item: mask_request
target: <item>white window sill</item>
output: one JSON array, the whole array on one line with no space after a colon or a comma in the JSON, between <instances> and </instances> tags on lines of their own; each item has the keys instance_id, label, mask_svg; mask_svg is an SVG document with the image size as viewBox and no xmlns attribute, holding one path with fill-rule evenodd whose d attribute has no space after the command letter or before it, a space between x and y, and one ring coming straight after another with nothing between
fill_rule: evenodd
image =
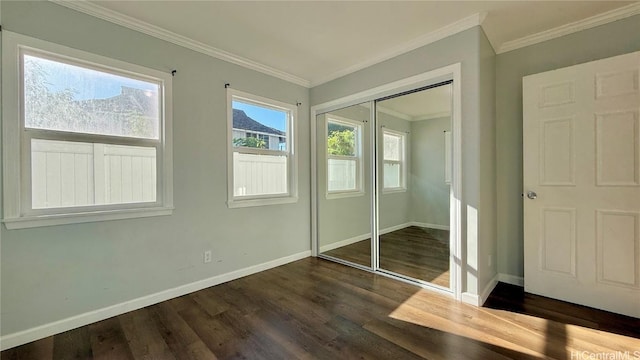
<instances>
[{"instance_id":1,"label":"white window sill","mask_svg":"<svg viewBox=\"0 0 640 360\"><path fill-rule=\"evenodd\" d=\"M363 196L366 193L362 191L350 191L346 192L339 192L327 193L326 195L326 199L334 199L347 198Z\"/></svg>"},{"instance_id":2,"label":"white window sill","mask_svg":"<svg viewBox=\"0 0 640 360\"><path fill-rule=\"evenodd\" d=\"M228 200L227 203L228 208L239 208L261 206L274 205L295 203L298 201L298 197L287 196L289 197L266 198L248 199L244 199Z\"/></svg>"},{"instance_id":3,"label":"white window sill","mask_svg":"<svg viewBox=\"0 0 640 360\"><path fill-rule=\"evenodd\" d=\"M385 194L402 193L406 192L408 190L405 188L394 188L390 189L383 189L382 193Z\"/></svg>"},{"instance_id":4,"label":"white window sill","mask_svg":"<svg viewBox=\"0 0 640 360\"><path fill-rule=\"evenodd\" d=\"M93 222L114 220L161 216L172 215L174 207L155 207L151 208L123 209L117 210L94 211L83 213L57 214L49 215L27 216L16 218L6 218L2 220L8 230L39 227L60 225Z\"/></svg>"}]
</instances>

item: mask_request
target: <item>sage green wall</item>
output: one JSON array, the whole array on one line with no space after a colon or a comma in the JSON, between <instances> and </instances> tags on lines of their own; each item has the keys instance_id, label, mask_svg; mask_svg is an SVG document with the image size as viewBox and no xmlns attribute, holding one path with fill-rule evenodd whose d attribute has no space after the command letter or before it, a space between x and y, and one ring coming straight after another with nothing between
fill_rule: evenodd
<instances>
[{"instance_id":1,"label":"sage green wall","mask_svg":"<svg viewBox=\"0 0 640 360\"><path fill-rule=\"evenodd\" d=\"M411 140L410 148L411 158L410 184L411 196L411 221L446 226L450 225L450 198L450 186L445 183L445 140L444 131L451 131L451 117L440 118L411 122L410 136Z\"/></svg>"},{"instance_id":2,"label":"sage green wall","mask_svg":"<svg viewBox=\"0 0 640 360\"><path fill-rule=\"evenodd\" d=\"M498 264L500 273L523 277L523 234L522 191L522 77L528 75L632 52L640 50L640 14L622 20L502 54L496 55L496 99L497 121L496 135L497 153L497 203L498 225Z\"/></svg>"},{"instance_id":3,"label":"sage green wall","mask_svg":"<svg viewBox=\"0 0 640 360\"><path fill-rule=\"evenodd\" d=\"M462 194L455 194L461 199L462 213L462 237L463 241L462 256L465 265L462 291L475 295L486 286L487 282L478 284L478 273L485 271L486 262L478 263L478 243L487 243L486 247L495 249L496 238L491 238L492 231L484 231L482 227L495 228L495 214L482 214L483 223L478 222L478 216L483 212L492 212L491 199L483 198L488 204L481 204L481 186L495 179L495 173L486 179L480 179L489 171L481 172L480 163L493 169L495 160L495 153L491 149L493 145L482 145L481 142L490 140L491 136L480 132L483 125L493 130L495 121L490 115L495 103L493 81L486 76L481 78L481 66L487 67L491 62L489 58L480 58L488 56L486 46L488 42L481 28L475 27L470 29L329 82L312 88L310 92L311 105L316 105L422 73L456 63L461 63L462 81ZM481 92L488 92L481 96Z\"/></svg>"},{"instance_id":4,"label":"sage green wall","mask_svg":"<svg viewBox=\"0 0 640 360\"><path fill-rule=\"evenodd\" d=\"M57 226L8 231L2 226L1 263L1 301L2 335L6 335L235 270L310 250L310 170L308 89L198 53L45 1L29 2L1 1L3 29L163 71L179 70L173 81L174 179L175 214L170 216ZM225 82L229 82L233 88L289 103L301 102L297 125L299 169L298 173L299 201L293 204L235 209L226 207L226 103ZM213 250L213 263L203 265L202 256L205 249Z\"/></svg>"}]
</instances>

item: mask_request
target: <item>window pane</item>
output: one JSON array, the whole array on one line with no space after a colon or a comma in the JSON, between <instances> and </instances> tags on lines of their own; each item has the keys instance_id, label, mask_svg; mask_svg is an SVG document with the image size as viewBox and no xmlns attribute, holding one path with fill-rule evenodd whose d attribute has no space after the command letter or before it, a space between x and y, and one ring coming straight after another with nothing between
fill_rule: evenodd
<instances>
[{"instance_id":1,"label":"window pane","mask_svg":"<svg viewBox=\"0 0 640 360\"><path fill-rule=\"evenodd\" d=\"M384 145L383 143L384 156L384 160L389 160L400 161L401 159L402 148L401 147L401 137L396 135L386 133L383 135Z\"/></svg>"},{"instance_id":2,"label":"window pane","mask_svg":"<svg viewBox=\"0 0 640 360\"><path fill-rule=\"evenodd\" d=\"M248 196L263 195L286 194L288 190L287 165L287 156L271 155L263 155L249 154L234 152L233 156L234 192L234 196Z\"/></svg>"},{"instance_id":3,"label":"window pane","mask_svg":"<svg viewBox=\"0 0 640 360\"><path fill-rule=\"evenodd\" d=\"M141 138L158 139L160 119L159 112L160 103L159 96L160 87L158 83L148 82L25 54L23 58L24 82L24 119L26 127L31 128Z\"/></svg>"},{"instance_id":4,"label":"window pane","mask_svg":"<svg viewBox=\"0 0 640 360\"><path fill-rule=\"evenodd\" d=\"M385 163L383 168L384 180L384 188L397 188L401 187L400 178L401 180L400 164L395 164Z\"/></svg>"},{"instance_id":5,"label":"window pane","mask_svg":"<svg viewBox=\"0 0 640 360\"><path fill-rule=\"evenodd\" d=\"M245 147L260 148L274 150L287 151L287 122L289 115L286 111L277 110L235 100L232 101L233 113L233 143L234 147Z\"/></svg>"},{"instance_id":6,"label":"window pane","mask_svg":"<svg viewBox=\"0 0 640 360\"><path fill-rule=\"evenodd\" d=\"M346 159L328 159L328 191L341 191L356 190L357 166L356 160Z\"/></svg>"},{"instance_id":7,"label":"window pane","mask_svg":"<svg viewBox=\"0 0 640 360\"><path fill-rule=\"evenodd\" d=\"M348 156L357 156L357 127L345 125L329 121L327 131L328 129L327 146L329 155Z\"/></svg>"},{"instance_id":8,"label":"window pane","mask_svg":"<svg viewBox=\"0 0 640 360\"><path fill-rule=\"evenodd\" d=\"M152 147L142 147L105 144L31 139L32 205L33 209L147 202L156 202L156 149Z\"/></svg>"}]
</instances>

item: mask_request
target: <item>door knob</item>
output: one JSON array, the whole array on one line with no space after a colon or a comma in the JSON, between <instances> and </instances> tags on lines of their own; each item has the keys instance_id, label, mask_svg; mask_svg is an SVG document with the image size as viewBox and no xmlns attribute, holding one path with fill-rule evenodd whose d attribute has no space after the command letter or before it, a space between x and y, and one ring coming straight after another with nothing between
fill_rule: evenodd
<instances>
[{"instance_id":1,"label":"door knob","mask_svg":"<svg viewBox=\"0 0 640 360\"><path fill-rule=\"evenodd\" d=\"M537 198L537 193L533 191L528 191L526 195L527 195L527 198L532 199L532 200Z\"/></svg>"}]
</instances>

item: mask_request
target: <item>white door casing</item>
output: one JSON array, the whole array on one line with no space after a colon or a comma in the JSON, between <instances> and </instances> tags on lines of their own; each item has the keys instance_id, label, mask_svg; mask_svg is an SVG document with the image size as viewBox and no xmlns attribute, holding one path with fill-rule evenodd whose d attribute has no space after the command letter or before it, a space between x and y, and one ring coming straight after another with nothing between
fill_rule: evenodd
<instances>
[{"instance_id":1,"label":"white door casing","mask_svg":"<svg viewBox=\"0 0 640 360\"><path fill-rule=\"evenodd\" d=\"M629 54L523 77L523 146L525 291L640 318L640 314L640 52Z\"/></svg>"}]
</instances>

